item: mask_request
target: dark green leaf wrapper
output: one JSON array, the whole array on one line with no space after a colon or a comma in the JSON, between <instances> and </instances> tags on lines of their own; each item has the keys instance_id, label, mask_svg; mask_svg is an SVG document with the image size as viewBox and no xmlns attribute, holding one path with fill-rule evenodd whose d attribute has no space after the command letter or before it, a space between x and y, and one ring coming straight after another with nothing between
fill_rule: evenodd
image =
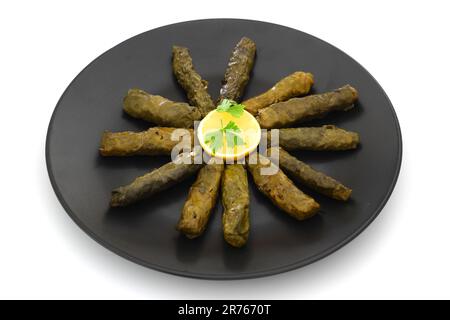
<instances>
[{"instance_id":1,"label":"dark green leaf wrapper","mask_svg":"<svg viewBox=\"0 0 450 320\"><path fill-rule=\"evenodd\" d=\"M248 167L253 177L253 179L258 189L264 194L279 208L298 220L304 220L313 216L318 212L320 206L315 200L298 189L291 180L268 159L262 155L258 155L258 161L253 165L251 159L247 159ZM264 175L261 169L270 167L277 173L270 175Z\"/></svg>"},{"instance_id":2,"label":"dark green leaf wrapper","mask_svg":"<svg viewBox=\"0 0 450 320\"><path fill-rule=\"evenodd\" d=\"M222 204L224 209L222 219L224 238L229 244L235 247L242 247L247 242L250 226L249 210L250 202L247 173L243 164L232 164L226 166L222 180Z\"/></svg>"},{"instance_id":3,"label":"dark green leaf wrapper","mask_svg":"<svg viewBox=\"0 0 450 320\"><path fill-rule=\"evenodd\" d=\"M261 127L266 129L288 127L301 122L309 120L323 117L332 111L346 111L352 108L358 97L358 92L352 87L347 85L334 91L320 94L312 95L300 98L293 98L287 101L273 104L270 106L259 111L256 117Z\"/></svg>"},{"instance_id":4,"label":"dark green leaf wrapper","mask_svg":"<svg viewBox=\"0 0 450 320\"><path fill-rule=\"evenodd\" d=\"M215 105L207 91L208 83L205 79L204 81L194 68L191 56L187 48L178 46L173 46L172 53L173 53L172 64L173 73L181 87L185 90L188 99L190 103L198 108L203 117L215 108Z\"/></svg>"},{"instance_id":5,"label":"dark green leaf wrapper","mask_svg":"<svg viewBox=\"0 0 450 320\"><path fill-rule=\"evenodd\" d=\"M250 73L253 67L256 50L256 45L250 38L243 37L235 47L230 58L222 83L222 87L220 91L219 102L224 98L236 101L239 101L250 78Z\"/></svg>"},{"instance_id":6,"label":"dark green leaf wrapper","mask_svg":"<svg viewBox=\"0 0 450 320\"><path fill-rule=\"evenodd\" d=\"M128 185L120 187L112 191L112 196L110 205L113 207L120 207L129 205L138 201L152 196L157 193L165 190L187 178L197 172L203 165L201 164L194 164L193 156L187 154L183 154L178 157L175 162L170 162L140 177L136 178L133 182ZM190 163L184 163L181 161L185 158L189 158Z\"/></svg>"},{"instance_id":7,"label":"dark green leaf wrapper","mask_svg":"<svg viewBox=\"0 0 450 320\"><path fill-rule=\"evenodd\" d=\"M352 192L352 190L342 184L338 181L314 169L291 155L281 148L272 148L268 150L271 158L275 156L278 151L279 163L280 168L289 176L294 180L322 194L337 200L345 201L348 200Z\"/></svg>"},{"instance_id":8,"label":"dark green leaf wrapper","mask_svg":"<svg viewBox=\"0 0 450 320\"><path fill-rule=\"evenodd\" d=\"M224 164L206 164L200 171L194 184L191 186L188 197L185 203L178 223L176 229L190 238L195 238L199 236L204 232L212 210L215 206L219 190L221 178L224 168Z\"/></svg>"},{"instance_id":9,"label":"dark green leaf wrapper","mask_svg":"<svg viewBox=\"0 0 450 320\"><path fill-rule=\"evenodd\" d=\"M179 144L184 146L183 141L187 141L186 147L191 147L193 144L194 134L192 129L182 129L163 127L152 127L145 131L141 132L134 132L130 131L120 132L104 132L102 138L99 150L102 156L123 156L146 155L170 155L173 148ZM179 131L181 135L177 135L179 141L172 141L172 135L176 129Z\"/></svg>"},{"instance_id":10,"label":"dark green leaf wrapper","mask_svg":"<svg viewBox=\"0 0 450 320\"><path fill-rule=\"evenodd\" d=\"M246 110L254 115L257 115L258 110L268 107L269 105L295 97L308 94L314 82L314 78L312 74L298 71L282 79L278 82L270 89L259 95L243 102L246 107Z\"/></svg>"},{"instance_id":11,"label":"dark green leaf wrapper","mask_svg":"<svg viewBox=\"0 0 450 320\"><path fill-rule=\"evenodd\" d=\"M186 103L172 101L163 97L156 95L152 95L142 90L136 89L130 89L123 102L123 108L126 113L135 118L143 119L159 126L163 126L179 128L192 128L194 125L194 121L201 120L202 116L200 112L197 108L193 107Z\"/></svg>"},{"instance_id":12,"label":"dark green leaf wrapper","mask_svg":"<svg viewBox=\"0 0 450 320\"><path fill-rule=\"evenodd\" d=\"M344 130L333 125L326 125L319 127L311 127L291 128L279 129L279 145L287 150L303 150L326 151L333 151L348 150L357 148L360 140L358 133Z\"/></svg>"}]
</instances>

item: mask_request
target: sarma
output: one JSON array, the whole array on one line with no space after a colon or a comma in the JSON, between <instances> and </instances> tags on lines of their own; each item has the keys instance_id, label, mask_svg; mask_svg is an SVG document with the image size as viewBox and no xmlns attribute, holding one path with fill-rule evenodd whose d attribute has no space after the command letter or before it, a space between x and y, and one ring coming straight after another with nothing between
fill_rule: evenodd
<instances>
[{"instance_id":1,"label":"sarma","mask_svg":"<svg viewBox=\"0 0 450 320\"><path fill-rule=\"evenodd\" d=\"M344 130L333 125L325 125L320 127L311 127L291 128L279 129L279 145L287 150L298 150L296 149L321 151L323 150L334 151L356 149L359 143L359 137L358 133Z\"/></svg>"},{"instance_id":2,"label":"sarma","mask_svg":"<svg viewBox=\"0 0 450 320\"><path fill-rule=\"evenodd\" d=\"M194 156L189 153L181 155L174 161L168 163L144 175L137 178L131 183L125 186L119 187L112 191L112 196L110 205L113 207L119 207L126 206L165 190L197 172L202 166L202 164L194 164Z\"/></svg>"},{"instance_id":3,"label":"sarma","mask_svg":"<svg viewBox=\"0 0 450 320\"><path fill-rule=\"evenodd\" d=\"M190 104L179 102L174 102L161 96L148 94L147 92L137 89L130 89L123 102L124 111L131 116L137 118L145 120L160 126L165 126L179 128L193 128L195 120L200 120L202 116L198 109L189 105Z\"/></svg>"},{"instance_id":4,"label":"sarma","mask_svg":"<svg viewBox=\"0 0 450 320\"><path fill-rule=\"evenodd\" d=\"M224 238L229 244L235 247L242 247L247 241L250 227L249 212L249 207L250 203L248 181L246 170L242 164L232 164L226 166L222 180L222 202L224 209L222 219Z\"/></svg>"},{"instance_id":5,"label":"sarma","mask_svg":"<svg viewBox=\"0 0 450 320\"><path fill-rule=\"evenodd\" d=\"M130 131L120 132L104 132L101 140L100 153L103 156L121 156L144 155L170 155L173 148L184 141L190 141L186 147L192 147L194 136L192 129L181 129L162 127L152 127L145 131L141 132L134 132ZM172 140L172 135L176 129L181 132L176 141Z\"/></svg>"},{"instance_id":6,"label":"sarma","mask_svg":"<svg viewBox=\"0 0 450 320\"><path fill-rule=\"evenodd\" d=\"M259 95L243 102L247 111L255 115L257 114L258 110L265 108L272 104L286 100L291 98L308 94L314 82L314 78L312 74L298 71L282 79L278 82L270 89Z\"/></svg>"},{"instance_id":7,"label":"sarma","mask_svg":"<svg viewBox=\"0 0 450 320\"><path fill-rule=\"evenodd\" d=\"M278 148L279 164L280 168L289 176L296 181L307 186L316 191L329 197L339 200L346 201L350 197L352 190L334 179L314 169L291 155L281 148ZM269 152L273 157L276 153L271 154L275 148L270 148Z\"/></svg>"},{"instance_id":8,"label":"sarma","mask_svg":"<svg viewBox=\"0 0 450 320\"><path fill-rule=\"evenodd\" d=\"M352 108L358 97L357 91L349 84L334 91L320 94L312 95L300 98L293 98L287 101L273 104L268 107L263 109L258 112L257 118L262 128L278 128L287 127L300 122L317 118L321 118L332 111L346 111Z\"/></svg>"},{"instance_id":9,"label":"sarma","mask_svg":"<svg viewBox=\"0 0 450 320\"><path fill-rule=\"evenodd\" d=\"M252 161L252 158L248 159L248 167L253 177L253 179L258 189L264 194L277 206L291 216L299 220L303 220L311 217L317 213L320 207L320 206L315 200L298 189L291 180L268 159L262 155L258 155L257 161ZM261 170L264 168L270 168L273 174L266 174Z\"/></svg>"},{"instance_id":10,"label":"sarma","mask_svg":"<svg viewBox=\"0 0 450 320\"><path fill-rule=\"evenodd\" d=\"M208 84L206 80L203 80L194 68L191 56L187 48L178 46L174 46L172 51L173 55L172 64L173 72L179 84L186 92L189 102L194 106L198 107L203 117L204 115L216 108L207 90Z\"/></svg>"},{"instance_id":11,"label":"sarma","mask_svg":"<svg viewBox=\"0 0 450 320\"><path fill-rule=\"evenodd\" d=\"M221 178L224 168L224 164L206 164L200 171L194 184L191 186L188 197L184 205L180 219L177 225L177 230L183 233L189 238L194 238L199 236L204 232L212 210L215 205L219 191Z\"/></svg>"},{"instance_id":12,"label":"sarma","mask_svg":"<svg viewBox=\"0 0 450 320\"><path fill-rule=\"evenodd\" d=\"M250 73L253 67L256 50L256 44L250 39L244 36L235 47L230 58L225 74L220 92L219 102L224 98L236 101L240 100L244 90L250 78Z\"/></svg>"}]
</instances>

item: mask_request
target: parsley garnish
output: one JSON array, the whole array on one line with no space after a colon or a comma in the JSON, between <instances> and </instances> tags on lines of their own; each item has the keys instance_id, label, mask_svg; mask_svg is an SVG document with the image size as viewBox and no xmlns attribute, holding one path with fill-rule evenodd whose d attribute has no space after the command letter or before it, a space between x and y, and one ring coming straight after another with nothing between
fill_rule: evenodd
<instances>
[{"instance_id":1,"label":"parsley garnish","mask_svg":"<svg viewBox=\"0 0 450 320\"><path fill-rule=\"evenodd\" d=\"M241 130L234 121L229 121L225 128L221 122L221 128L217 130L210 132L205 135L205 143L210 145L213 155L223 146L223 138L225 134L226 143L228 147L233 147L245 144L240 134Z\"/></svg>"},{"instance_id":2,"label":"parsley garnish","mask_svg":"<svg viewBox=\"0 0 450 320\"><path fill-rule=\"evenodd\" d=\"M245 106L234 101L229 99L223 99L216 109L219 112L226 112L230 113L233 117L235 117L239 118L243 113Z\"/></svg>"},{"instance_id":3,"label":"parsley garnish","mask_svg":"<svg viewBox=\"0 0 450 320\"><path fill-rule=\"evenodd\" d=\"M225 133L226 140L227 146L232 147L245 144L241 136L240 135L241 131L239 127L232 121L231 121L222 129Z\"/></svg>"},{"instance_id":4,"label":"parsley garnish","mask_svg":"<svg viewBox=\"0 0 450 320\"><path fill-rule=\"evenodd\" d=\"M205 143L210 145L210 147L212 150L213 155L217 152L215 151L219 149L222 147L223 143L223 136L222 129L220 129L206 134L205 137Z\"/></svg>"}]
</instances>

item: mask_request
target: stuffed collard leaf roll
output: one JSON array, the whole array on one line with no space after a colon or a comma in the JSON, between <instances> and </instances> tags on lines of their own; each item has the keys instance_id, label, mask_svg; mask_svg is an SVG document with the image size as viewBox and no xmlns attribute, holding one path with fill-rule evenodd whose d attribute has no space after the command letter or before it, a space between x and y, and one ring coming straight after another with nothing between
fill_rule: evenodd
<instances>
[{"instance_id":1,"label":"stuffed collard leaf roll","mask_svg":"<svg viewBox=\"0 0 450 320\"><path fill-rule=\"evenodd\" d=\"M222 203L224 209L222 219L223 231L225 240L231 245L235 247L242 247L247 242L250 226L249 210L250 202L247 173L243 164L232 164L226 166L222 181Z\"/></svg>"},{"instance_id":2,"label":"stuffed collard leaf roll","mask_svg":"<svg viewBox=\"0 0 450 320\"><path fill-rule=\"evenodd\" d=\"M126 206L152 196L157 193L167 189L196 173L202 166L202 164L194 164L194 155L191 153L186 153L181 155L174 161L170 162L158 168L153 170L146 174L137 178L128 185L117 188L112 191L112 196L110 204L113 207L119 207Z\"/></svg>"},{"instance_id":3,"label":"stuffed collard leaf roll","mask_svg":"<svg viewBox=\"0 0 450 320\"><path fill-rule=\"evenodd\" d=\"M225 74L220 92L219 102L224 99L239 101L250 78L250 73L253 67L256 50L256 45L250 38L243 37L235 47L231 55Z\"/></svg>"},{"instance_id":4,"label":"stuffed collard leaf roll","mask_svg":"<svg viewBox=\"0 0 450 320\"><path fill-rule=\"evenodd\" d=\"M271 148L268 153L272 156L278 155L279 166L293 179L298 182L318 192L334 199L344 201L348 200L352 192L352 190L333 178L328 176L323 173L316 170L291 155L281 148Z\"/></svg>"},{"instance_id":5,"label":"stuffed collard leaf roll","mask_svg":"<svg viewBox=\"0 0 450 320\"><path fill-rule=\"evenodd\" d=\"M130 131L120 132L111 132L107 131L103 133L101 144L99 151L102 156L122 156L145 155L170 155L174 147L181 147L192 148L194 136L192 129L184 129L161 127L152 127L145 131L141 132L134 132Z\"/></svg>"},{"instance_id":6,"label":"stuffed collard leaf roll","mask_svg":"<svg viewBox=\"0 0 450 320\"><path fill-rule=\"evenodd\" d=\"M215 108L214 102L207 91L208 84L206 80L203 80L194 68L191 56L187 48L178 46L173 46L172 53L173 53L172 64L173 72L179 84L185 91L190 103L198 108L203 117Z\"/></svg>"},{"instance_id":7,"label":"stuffed collard leaf roll","mask_svg":"<svg viewBox=\"0 0 450 320\"><path fill-rule=\"evenodd\" d=\"M259 111L256 118L262 128L279 128L288 127L300 122L323 117L332 111L346 111L352 108L358 97L356 89L348 85L334 91L320 94L312 95L300 98L293 98L287 101L273 104L270 106Z\"/></svg>"},{"instance_id":8,"label":"stuffed collard leaf roll","mask_svg":"<svg viewBox=\"0 0 450 320\"><path fill-rule=\"evenodd\" d=\"M287 150L303 150L326 151L335 151L356 149L360 141L358 133L345 130L332 125L326 125L319 127L311 127L289 128L279 129L279 145Z\"/></svg>"},{"instance_id":9,"label":"stuffed collard leaf roll","mask_svg":"<svg viewBox=\"0 0 450 320\"><path fill-rule=\"evenodd\" d=\"M303 220L312 217L318 212L320 205L312 198L304 193L296 187L292 181L267 158L259 154L257 157L249 157L247 161L249 170L258 189L264 194L278 207L293 217L298 220ZM270 169L265 171L264 169Z\"/></svg>"},{"instance_id":10,"label":"stuffed collard leaf roll","mask_svg":"<svg viewBox=\"0 0 450 320\"><path fill-rule=\"evenodd\" d=\"M179 128L192 128L194 125L194 121L202 119L202 116L198 109L186 103L180 102L175 102L157 95L152 95L142 90L136 89L130 89L123 102L123 108L126 113L133 117L145 120L160 126L163 126Z\"/></svg>"},{"instance_id":11,"label":"stuffed collard leaf roll","mask_svg":"<svg viewBox=\"0 0 450 320\"><path fill-rule=\"evenodd\" d=\"M256 115L259 110L278 102L284 101L291 98L308 94L314 82L314 76L310 73L298 71L282 79L271 88L265 92L242 103L246 106L246 110L254 115Z\"/></svg>"},{"instance_id":12,"label":"stuffed collard leaf roll","mask_svg":"<svg viewBox=\"0 0 450 320\"><path fill-rule=\"evenodd\" d=\"M205 230L212 210L215 206L219 190L221 178L224 168L224 164L206 164L200 171L194 184L191 186L187 200L186 200L176 229L184 234L189 238L195 238L201 235Z\"/></svg>"}]
</instances>

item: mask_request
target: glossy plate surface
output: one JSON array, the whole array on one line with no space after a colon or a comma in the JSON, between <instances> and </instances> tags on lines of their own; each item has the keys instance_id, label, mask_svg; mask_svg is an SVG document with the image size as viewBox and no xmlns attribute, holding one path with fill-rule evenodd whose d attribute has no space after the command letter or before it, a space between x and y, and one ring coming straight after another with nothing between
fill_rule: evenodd
<instances>
[{"instance_id":1,"label":"glossy plate surface","mask_svg":"<svg viewBox=\"0 0 450 320\"><path fill-rule=\"evenodd\" d=\"M120 255L142 265L162 271L185 276L213 279L233 279L265 276L298 268L326 256L347 243L361 232L380 212L393 190L401 165L401 137L399 125L393 108L388 98L376 80L359 64L343 52L321 40L299 31L274 24L245 20L215 19L180 23L145 32L114 47L89 64L71 83L59 101L49 125L46 150L48 172L56 194L67 212L81 228L102 245ZM350 112L334 114L313 124L332 124L360 133L362 144L358 150L346 152L295 152L300 159L343 182L354 190L351 201L343 203L326 198L305 188L301 188L321 203L321 211L316 217L304 222L297 222L275 207L257 190L250 177L251 207L251 232L247 246L240 249L231 248L223 239L221 227L221 204L217 204L204 236L195 240L189 240L179 234L174 228L194 177L159 195L133 206L113 210L109 208L110 193L113 188L128 183L138 176L169 161L168 157L103 158L97 153L102 131L145 130L149 124L131 118L122 112L122 100L128 89L135 87L178 101L186 101L184 94L175 81L171 69L171 48L174 44L187 46L191 51L196 69L209 83L209 93L216 99L231 50L242 36L250 37L257 43L257 57L252 77L243 98L251 97L271 87L275 82L294 71L301 70L313 73L315 78L314 92L328 91L349 83L359 90L360 98L356 108Z\"/></svg>"}]
</instances>

